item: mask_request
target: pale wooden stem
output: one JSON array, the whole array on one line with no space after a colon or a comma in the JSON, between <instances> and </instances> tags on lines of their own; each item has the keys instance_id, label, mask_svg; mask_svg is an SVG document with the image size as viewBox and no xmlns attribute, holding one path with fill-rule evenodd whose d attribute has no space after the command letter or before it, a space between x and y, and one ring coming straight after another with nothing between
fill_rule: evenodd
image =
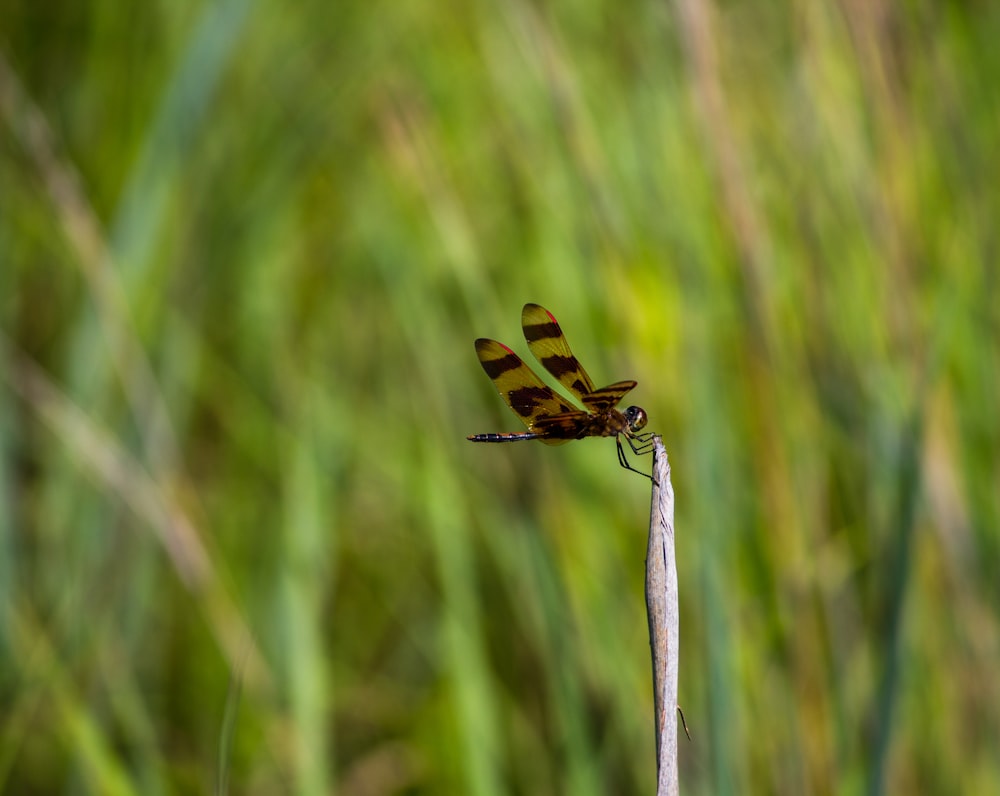
<instances>
[{"instance_id":1,"label":"pale wooden stem","mask_svg":"<svg viewBox=\"0 0 1000 796\"><path fill-rule=\"evenodd\" d=\"M674 498L667 455L660 437L654 437L654 476L646 567L646 597L652 659L657 760L657 796L677 796L679 789L677 762L677 744L678 740L677 709L679 654L679 626L677 574L674 547Z\"/></svg>"}]
</instances>

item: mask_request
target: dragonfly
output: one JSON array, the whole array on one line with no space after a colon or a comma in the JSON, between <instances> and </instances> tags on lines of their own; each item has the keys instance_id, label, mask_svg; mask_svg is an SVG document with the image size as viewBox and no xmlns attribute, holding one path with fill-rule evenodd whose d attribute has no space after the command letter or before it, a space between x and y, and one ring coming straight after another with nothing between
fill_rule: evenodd
<instances>
[{"instance_id":1,"label":"dragonfly","mask_svg":"<svg viewBox=\"0 0 1000 796\"><path fill-rule=\"evenodd\" d=\"M653 480L651 476L630 466L621 441L626 441L635 455L652 452L654 433L640 433L647 423L647 413L641 408L633 405L620 412L616 407L637 384L634 380L621 381L598 389L572 352L556 318L539 304L527 303L522 310L522 329L530 351L538 361L559 383L582 403L584 410L576 407L543 382L510 347L491 339L476 339L475 347L481 365L508 406L528 428L527 432L469 434L467 439L474 442L503 443L538 439L547 445L557 445L585 437L615 437L620 466Z\"/></svg>"}]
</instances>

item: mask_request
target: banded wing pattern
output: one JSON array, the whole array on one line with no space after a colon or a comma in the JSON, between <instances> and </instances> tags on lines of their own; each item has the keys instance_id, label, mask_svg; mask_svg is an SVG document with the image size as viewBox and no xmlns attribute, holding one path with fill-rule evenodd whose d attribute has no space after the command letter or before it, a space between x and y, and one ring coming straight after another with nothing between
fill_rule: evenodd
<instances>
[{"instance_id":1,"label":"banded wing pattern","mask_svg":"<svg viewBox=\"0 0 1000 796\"><path fill-rule=\"evenodd\" d=\"M522 329L530 350L540 364L566 388L582 400L595 391L593 382L572 352L564 335L556 319L545 309L539 305L530 303L525 305L522 312Z\"/></svg>"},{"instance_id":2,"label":"banded wing pattern","mask_svg":"<svg viewBox=\"0 0 1000 796\"><path fill-rule=\"evenodd\" d=\"M507 346L491 339L481 338L475 342L477 354L484 370L493 382L501 396L531 432L539 418L566 415L586 415L567 403L550 387L544 384L538 376ZM518 432L519 433L475 435L490 438L473 440L496 442L538 438L548 444L561 444L575 437L554 438L542 437L532 433Z\"/></svg>"},{"instance_id":3,"label":"banded wing pattern","mask_svg":"<svg viewBox=\"0 0 1000 796\"><path fill-rule=\"evenodd\" d=\"M530 350L543 367L584 404L585 410L574 407L549 387L507 346L493 340L483 338L476 340L476 349L481 365L507 404L528 428L528 432L473 434L467 439L477 442L507 442L536 439L551 445L589 436L615 436L620 466L645 475L628 464L622 444L622 436L637 455L652 450L652 433L638 433L647 423L646 413L640 407L630 406L623 413L615 408L623 397L636 386L636 382L628 379L595 390L592 380L573 354L555 317L541 306L529 303L522 310L522 328Z\"/></svg>"},{"instance_id":4,"label":"banded wing pattern","mask_svg":"<svg viewBox=\"0 0 1000 796\"><path fill-rule=\"evenodd\" d=\"M637 383L631 380L620 382L595 390L592 380L572 352L558 323L552 314L538 304L525 304L522 314L522 328L530 350L540 364L564 386L580 399L586 407L599 412L616 406Z\"/></svg>"}]
</instances>

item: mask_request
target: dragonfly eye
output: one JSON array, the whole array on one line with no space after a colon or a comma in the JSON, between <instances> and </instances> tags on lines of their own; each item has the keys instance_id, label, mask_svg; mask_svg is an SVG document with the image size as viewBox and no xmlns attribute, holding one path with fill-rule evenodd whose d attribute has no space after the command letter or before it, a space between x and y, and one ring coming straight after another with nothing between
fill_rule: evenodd
<instances>
[{"instance_id":1,"label":"dragonfly eye","mask_svg":"<svg viewBox=\"0 0 1000 796\"><path fill-rule=\"evenodd\" d=\"M648 418L646 412L641 408L634 406L630 406L625 410L624 414L629 427L630 431L635 432L640 430L646 426Z\"/></svg>"}]
</instances>

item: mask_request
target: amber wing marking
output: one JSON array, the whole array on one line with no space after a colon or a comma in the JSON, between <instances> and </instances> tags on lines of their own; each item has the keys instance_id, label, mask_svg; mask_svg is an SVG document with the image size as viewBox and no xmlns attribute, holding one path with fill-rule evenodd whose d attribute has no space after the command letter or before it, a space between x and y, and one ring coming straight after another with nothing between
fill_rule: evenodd
<instances>
[{"instance_id":1,"label":"amber wing marking","mask_svg":"<svg viewBox=\"0 0 1000 796\"><path fill-rule=\"evenodd\" d=\"M586 414L568 404L550 387L544 384L538 376L507 346L491 339L481 338L476 341L476 349L481 365L506 403L530 430L534 430L535 423L541 417L571 413ZM567 438L542 439L550 444L565 442Z\"/></svg>"},{"instance_id":2,"label":"amber wing marking","mask_svg":"<svg viewBox=\"0 0 1000 796\"><path fill-rule=\"evenodd\" d=\"M594 391L593 382L573 354L554 316L541 306L529 303L525 305L522 314L522 328L530 350L540 364L566 388L582 400Z\"/></svg>"}]
</instances>

